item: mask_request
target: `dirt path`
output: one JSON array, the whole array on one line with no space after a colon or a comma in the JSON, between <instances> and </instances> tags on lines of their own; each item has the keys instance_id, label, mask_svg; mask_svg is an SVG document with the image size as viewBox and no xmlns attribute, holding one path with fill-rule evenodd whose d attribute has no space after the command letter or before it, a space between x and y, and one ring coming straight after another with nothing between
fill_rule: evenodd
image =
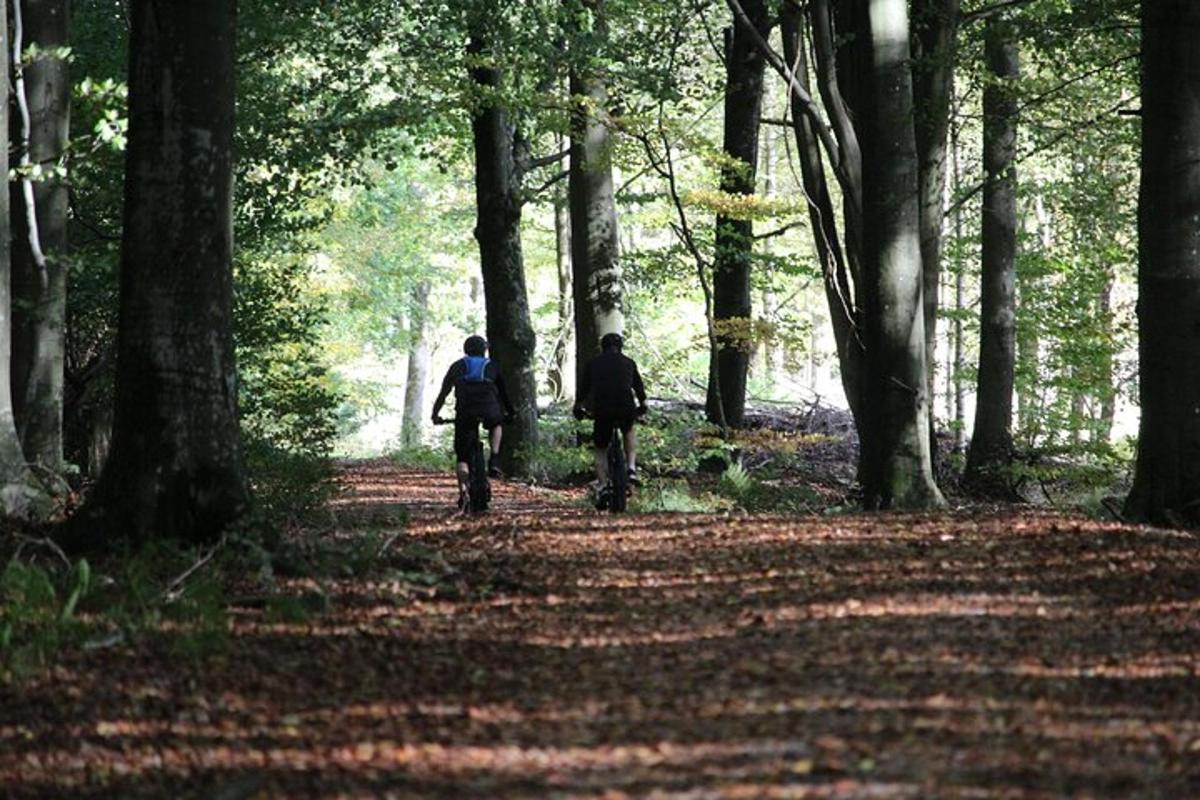
<instances>
[{"instance_id":1,"label":"dirt path","mask_svg":"<svg viewBox=\"0 0 1200 800\"><path fill-rule=\"evenodd\" d=\"M388 552L392 573L336 583L330 612L301 623L268 622L256 611L237 615L229 654L196 670L128 648L71 655L54 674L20 690L0 688L0 793L7 797L625 797L702 798L799 797L929 798L1200 797L1200 549L1194 536L1044 516L988 518L857 516L818 519L696 515L601 516L558 493L501 485L493 514L475 521L451 518L452 479L372 464L352 471L355 493L338 508L348 536L363 536L402 504L414 519ZM446 574L439 588L421 589L397 577L435 550Z\"/></svg>"}]
</instances>

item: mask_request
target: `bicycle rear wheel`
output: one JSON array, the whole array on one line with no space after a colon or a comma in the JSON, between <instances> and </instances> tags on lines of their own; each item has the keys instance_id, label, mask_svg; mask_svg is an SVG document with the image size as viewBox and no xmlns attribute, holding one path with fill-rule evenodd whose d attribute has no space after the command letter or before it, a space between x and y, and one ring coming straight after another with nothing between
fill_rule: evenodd
<instances>
[{"instance_id":1,"label":"bicycle rear wheel","mask_svg":"<svg viewBox=\"0 0 1200 800\"><path fill-rule=\"evenodd\" d=\"M469 477L468 490L470 510L474 512L482 512L487 510L491 499L490 484L488 480L483 454L482 443L476 443L469 466Z\"/></svg>"},{"instance_id":2,"label":"bicycle rear wheel","mask_svg":"<svg viewBox=\"0 0 1200 800\"><path fill-rule=\"evenodd\" d=\"M613 433L608 450L607 457L609 476L609 482L612 492L609 509L613 514L626 511L628 488L628 475L622 443L622 434L618 427Z\"/></svg>"}]
</instances>

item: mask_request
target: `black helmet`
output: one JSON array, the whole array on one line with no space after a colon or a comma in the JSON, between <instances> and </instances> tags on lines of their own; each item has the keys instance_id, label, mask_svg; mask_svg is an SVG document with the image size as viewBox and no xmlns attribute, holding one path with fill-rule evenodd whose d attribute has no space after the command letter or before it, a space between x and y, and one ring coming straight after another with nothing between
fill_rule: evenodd
<instances>
[{"instance_id":1,"label":"black helmet","mask_svg":"<svg viewBox=\"0 0 1200 800\"><path fill-rule=\"evenodd\" d=\"M601 338L600 342L602 350L606 351L611 350L615 350L619 351L623 349L623 339L621 335L615 332L606 334Z\"/></svg>"},{"instance_id":2,"label":"black helmet","mask_svg":"<svg viewBox=\"0 0 1200 800\"><path fill-rule=\"evenodd\" d=\"M487 342L482 336L476 335L472 335L466 339L463 347L465 355L472 356L484 356L488 347Z\"/></svg>"}]
</instances>

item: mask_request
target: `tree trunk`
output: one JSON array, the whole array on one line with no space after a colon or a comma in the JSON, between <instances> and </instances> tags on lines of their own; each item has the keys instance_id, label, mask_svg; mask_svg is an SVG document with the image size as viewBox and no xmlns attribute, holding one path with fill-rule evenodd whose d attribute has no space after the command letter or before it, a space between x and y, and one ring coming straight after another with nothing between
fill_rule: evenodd
<instances>
[{"instance_id":1,"label":"tree trunk","mask_svg":"<svg viewBox=\"0 0 1200 800\"><path fill-rule=\"evenodd\" d=\"M749 360L752 351L750 274L753 243L753 225L751 220L718 213L716 223L713 274L713 312L717 330L717 352L710 353L710 359L716 359L716 368L709 370L721 386L708 386L707 413L710 423L718 419L715 403L722 402L724 420L731 427L741 427L744 419ZM758 157L759 124L762 100L765 59L749 33L735 22L726 32L726 76L724 108L723 152L725 157L721 171L721 191L727 195L755 195ZM767 37L772 24L764 0L743 0L743 9L761 37Z\"/></svg>"},{"instance_id":2,"label":"tree trunk","mask_svg":"<svg viewBox=\"0 0 1200 800\"><path fill-rule=\"evenodd\" d=\"M800 159L803 188L808 205L810 225L824 279L823 283L838 355L843 388L857 428L861 430L864 369L863 343L857 327L856 302L850 279L850 270L841 243L833 201L827 181L820 147L810 119L800 109L795 93L791 93L793 129ZM785 4L780 21L785 59L803 88L808 91L808 66L801 29L802 19L799 9L792 4Z\"/></svg>"},{"instance_id":3,"label":"tree trunk","mask_svg":"<svg viewBox=\"0 0 1200 800\"><path fill-rule=\"evenodd\" d=\"M920 175L920 240L923 270L924 315L927 365L936 364L936 335L947 164L947 146L958 32L960 0L913 0L913 82L916 142ZM934 388L935 369L929 368L928 385L931 436L935 435ZM936 439L931 439L931 451L936 459Z\"/></svg>"},{"instance_id":4,"label":"tree trunk","mask_svg":"<svg viewBox=\"0 0 1200 800\"><path fill-rule=\"evenodd\" d=\"M1142 171L1139 210L1139 347L1141 416L1138 454L1133 486L1124 506L1127 518L1170 525L1200 525L1200 404L1200 226L1196 222L1196 210L1200 202L1200 50L1194 45L1200 36L1200 5L1186 0L1164 0L1142 3Z\"/></svg>"},{"instance_id":5,"label":"tree trunk","mask_svg":"<svg viewBox=\"0 0 1200 800\"><path fill-rule=\"evenodd\" d=\"M1032 388L1037 386L1041 346L1039 324L1033 316L1022 311L1017 317L1017 375L1024 390L1016 390L1016 421L1014 425L1021 447L1031 447L1038 437L1042 410L1044 406L1044 390ZM1054 248L1054 220L1051 211L1046 206L1038 186L1033 186L1032 191L1037 244L1043 255L1049 256ZM1032 307L1039 290L1036 284L1040 279L1035 276L1017 274L1018 308L1023 309Z\"/></svg>"},{"instance_id":6,"label":"tree trunk","mask_svg":"<svg viewBox=\"0 0 1200 800\"><path fill-rule=\"evenodd\" d=\"M965 389L963 374L966 365L965 350L965 335L962 315L966 304L965 271L961 251L963 238L962 207L961 203L954 208L955 252L955 271L954 290L955 314L953 328L953 367L952 372L954 435L954 453L962 453L965 445ZM951 151L953 192L955 196L959 195L961 184L958 131L957 126L952 133Z\"/></svg>"},{"instance_id":7,"label":"tree trunk","mask_svg":"<svg viewBox=\"0 0 1200 800\"><path fill-rule=\"evenodd\" d=\"M157 537L197 542L213 539L245 511L247 496L239 445L236 376L231 328L232 268L232 148L234 117L235 0L196 0L185 4L132 0L129 87L129 141L127 152L114 431L111 454L99 483L67 533L70 545L99 545L121 535L141 540Z\"/></svg>"},{"instance_id":8,"label":"tree trunk","mask_svg":"<svg viewBox=\"0 0 1200 800\"><path fill-rule=\"evenodd\" d=\"M415 447L421 442L425 413L424 402L430 359L428 325L430 281L422 280L414 288L412 294L412 312L410 316L409 335L410 339L405 388L404 408L402 424L402 445L407 448Z\"/></svg>"},{"instance_id":9,"label":"tree trunk","mask_svg":"<svg viewBox=\"0 0 1200 800\"><path fill-rule=\"evenodd\" d=\"M920 234L919 168L915 141L907 0L871 0L865 9L867 30L864 103L858 110L863 150L863 217L873 222L864 230L864 308L866 324L869 401L866 426L863 432L864 502L867 508L926 508L944 503L933 478L931 468Z\"/></svg>"},{"instance_id":10,"label":"tree trunk","mask_svg":"<svg viewBox=\"0 0 1200 800\"><path fill-rule=\"evenodd\" d=\"M14 297L12 382L14 411L26 459L59 473L63 466L63 377L65 357L67 184L56 170L64 167L69 134L71 88L67 61L62 52L69 45L69 0L19 0L23 31L22 52L36 46L39 55L24 67L21 81L17 83L25 166L41 167L41 177L29 177L13 184L12 288Z\"/></svg>"},{"instance_id":11,"label":"tree trunk","mask_svg":"<svg viewBox=\"0 0 1200 800\"><path fill-rule=\"evenodd\" d=\"M1107 347L1103 354L1100 369L1103 383L1100 389L1100 415L1093 428L1093 441L1100 443L1108 443L1111 438L1112 429L1115 421L1118 389L1116 385L1115 366L1115 352ZM1112 294L1117 276L1110 270L1099 303L1098 311L1103 322L1106 341L1115 342L1117 337L1113 324Z\"/></svg>"},{"instance_id":12,"label":"tree trunk","mask_svg":"<svg viewBox=\"0 0 1200 800\"><path fill-rule=\"evenodd\" d=\"M573 55L569 82L572 101L569 183L571 265L573 281L576 345L576 386L591 358L599 353L599 338L608 333L623 333L622 294L617 222L613 193L610 132L607 123L607 90L604 74L591 63L591 53L577 52ZM594 13L593 33L602 38L605 33L603 0L583 0Z\"/></svg>"},{"instance_id":13,"label":"tree trunk","mask_svg":"<svg viewBox=\"0 0 1200 800\"><path fill-rule=\"evenodd\" d=\"M985 58L991 78L984 92L984 185L983 198L979 375L975 420L964 473L964 484L974 492L1001 496L1009 492L1007 468L1011 460L1012 442L1011 426L1016 352L1015 295L1017 211L1016 142L1017 100L1013 83L1019 76L1018 51L1007 23L995 15L985 23Z\"/></svg>"},{"instance_id":14,"label":"tree trunk","mask_svg":"<svg viewBox=\"0 0 1200 800\"><path fill-rule=\"evenodd\" d=\"M10 248L3 245L9 240L10 230L5 228L10 222L9 208L0 208L0 512L7 516L32 516L42 512L38 502L39 496L33 486L32 477L28 471L15 424L13 410L13 398L10 371L12 346L11 319L12 305ZM0 174L9 174L9 81L0 81ZM0 0L0 57L7 65L11 48L9 43L7 24L8 15L7 0ZM9 193L0 191L0 204L9 204Z\"/></svg>"},{"instance_id":15,"label":"tree trunk","mask_svg":"<svg viewBox=\"0 0 1200 800\"><path fill-rule=\"evenodd\" d=\"M518 137L505 108L494 99L501 86L501 71L488 65L471 67L470 75L486 99L472 117L477 213L475 236L479 244L490 353L504 374L512 402L516 409L516 419L505 427L501 460L507 473L524 474L531 449L537 445L536 379L534 362L536 342L529 311L520 234L521 201L521 169L516 157ZM475 56L487 52L487 45L481 37L473 35L467 49Z\"/></svg>"},{"instance_id":16,"label":"tree trunk","mask_svg":"<svg viewBox=\"0 0 1200 800\"><path fill-rule=\"evenodd\" d=\"M559 401L567 397L566 379L569 357L569 349L573 325L572 274L570 247L570 220L567 199L562 189L557 189L554 198L555 255L558 297L557 310L558 329L548 377L552 400Z\"/></svg>"},{"instance_id":17,"label":"tree trunk","mask_svg":"<svg viewBox=\"0 0 1200 800\"><path fill-rule=\"evenodd\" d=\"M768 201L776 196L776 134L769 131L762 141L760 165L763 177L762 196ZM773 335L760 342L755 342L754 353L757 359L756 373L761 373L762 378L769 379L773 370L782 369L779 340ZM766 321L776 318L778 299L769 282L765 282L760 294L760 318ZM775 110L771 91L764 89L762 108L762 116L772 117ZM771 238L763 240L761 248L763 255L768 256L772 253Z\"/></svg>"}]
</instances>

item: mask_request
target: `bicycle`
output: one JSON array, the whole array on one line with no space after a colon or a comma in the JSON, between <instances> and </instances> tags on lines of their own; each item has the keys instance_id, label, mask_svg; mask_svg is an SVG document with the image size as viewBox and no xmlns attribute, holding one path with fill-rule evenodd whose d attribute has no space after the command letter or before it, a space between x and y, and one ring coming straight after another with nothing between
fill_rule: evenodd
<instances>
[{"instance_id":1,"label":"bicycle","mask_svg":"<svg viewBox=\"0 0 1200 800\"><path fill-rule=\"evenodd\" d=\"M612 513L621 513L626 511L630 489L628 468L623 445L624 435L619 425L614 425L607 448L606 456L608 481L600 490L598 508L602 510L606 509ZM584 414L584 418L595 420L593 414ZM635 417L635 421L641 417Z\"/></svg>"},{"instance_id":2,"label":"bicycle","mask_svg":"<svg viewBox=\"0 0 1200 800\"><path fill-rule=\"evenodd\" d=\"M472 447L471 456L467 462L468 466L467 490L463 492L460 486L460 494L457 507L465 514L487 512L491 498L491 489L484 459L482 443L478 436L478 429L483 420L475 419L474 426L475 440ZM455 419L434 418L434 425L454 424Z\"/></svg>"}]
</instances>

